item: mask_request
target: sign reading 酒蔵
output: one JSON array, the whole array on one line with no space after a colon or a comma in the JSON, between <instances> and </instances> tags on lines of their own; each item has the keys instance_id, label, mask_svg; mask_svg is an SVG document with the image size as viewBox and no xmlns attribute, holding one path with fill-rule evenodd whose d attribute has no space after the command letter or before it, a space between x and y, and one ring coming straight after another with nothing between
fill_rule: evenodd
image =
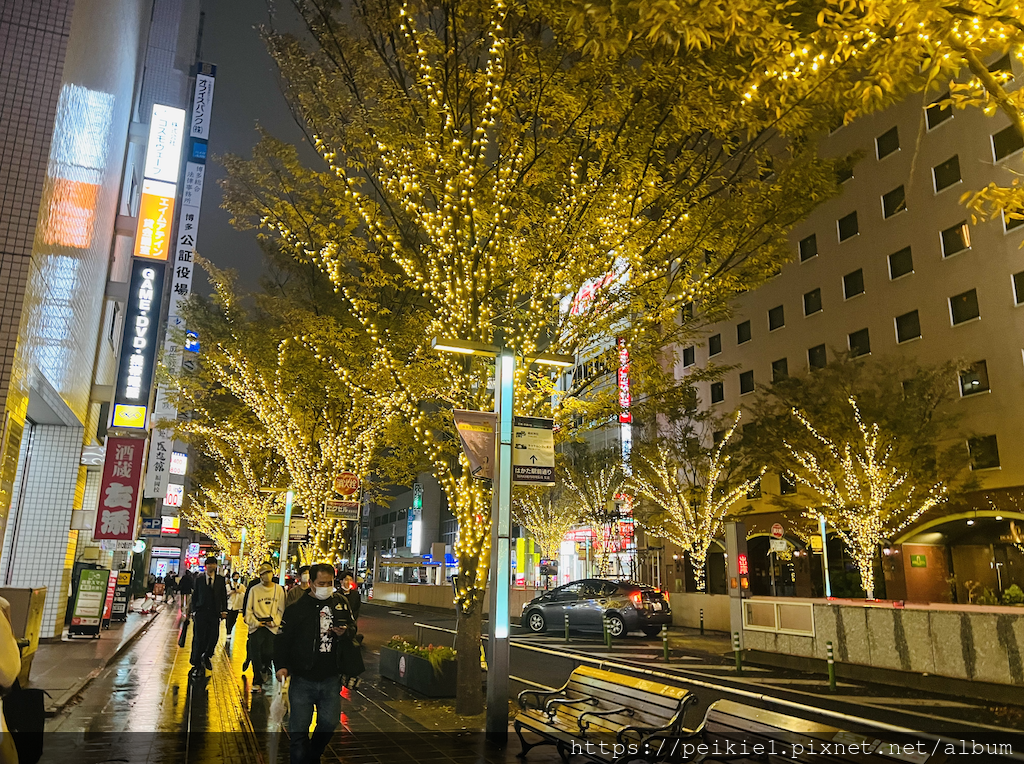
<instances>
[{"instance_id":1,"label":"sign reading \u9152\u8535","mask_svg":"<svg viewBox=\"0 0 1024 764\"><path fill-rule=\"evenodd\" d=\"M94 540L111 540L132 541L135 536L135 524L142 474L142 465L146 443L144 439L110 437L107 441L106 452L100 488L99 503L93 535Z\"/></svg>"}]
</instances>

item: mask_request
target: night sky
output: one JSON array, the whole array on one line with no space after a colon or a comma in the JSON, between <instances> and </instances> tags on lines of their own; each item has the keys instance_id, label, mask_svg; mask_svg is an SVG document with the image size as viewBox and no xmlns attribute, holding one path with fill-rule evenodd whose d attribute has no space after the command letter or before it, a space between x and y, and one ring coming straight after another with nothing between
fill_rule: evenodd
<instances>
[{"instance_id":1,"label":"night sky","mask_svg":"<svg viewBox=\"0 0 1024 764\"><path fill-rule=\"evenodd\" d=\"M201 0L201 8L205 16L200 59L218 66L210 133L209 148L212 159L208 159L198 243L198 252L219 267L238 270L238 284L241 289L257 290L263 270L263 262L254 231L238 231L230 225L228 213L221 208L222 194L218 181L226 175L218 158L226 153L248 157L258 140L257 124L277 138L306 147L307 161L312 165L318 158L293 118L281 90L277 70L259 35L258 27L271 22L267 0ZM288 0L274 4L274 27L288 32L302 33L301 21ZM199 271L195 287L202 293L210 292L204 273Z\"/></svg>"}]
</instances>

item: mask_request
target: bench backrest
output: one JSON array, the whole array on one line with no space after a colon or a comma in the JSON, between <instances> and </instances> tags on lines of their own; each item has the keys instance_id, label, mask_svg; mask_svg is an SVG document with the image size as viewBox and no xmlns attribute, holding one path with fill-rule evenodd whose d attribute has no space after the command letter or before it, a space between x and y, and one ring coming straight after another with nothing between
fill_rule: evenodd
<instances>
[{"instance_id":1,"label":"bench backrest","mask_svg":"<svg viewBox=\"0 0 1024 764\"><path fill-rule=\"evenodd\" d=\"M617 730L627 726L663 727L676 723L689 693L686 689L581 665L573 672L565 689L566 696L573 698L592 698L598 701L597 706L588 706L585 710L598 712L621 708L632 709L633 715L621 713L599 718L587 717L592 729L608 728Z\"/></svg>"},{"instance_id":2,"label":"bench backrest","mask_svg":"<svg viewBox=\"0 0 1024 764\"><path fill-rule=\"evenodd\" d=\"M876 737L848 731L813 721L748 706L728 700L720 700L709 707L701 728L704 741L716 745L723 751L728 743L732 743L735 754L742 755L750 751L751 762L764 760L757 754L774 752L781 759L827 764L854 762L885 762L892 764L894 758L883 753L908 754L912 751L895 742L881 741ZM942 754L908 759L923 764L938 764L947 758ZM759 752L754 747L758 745L764 746Z\"/></svg>"}]
</instances>

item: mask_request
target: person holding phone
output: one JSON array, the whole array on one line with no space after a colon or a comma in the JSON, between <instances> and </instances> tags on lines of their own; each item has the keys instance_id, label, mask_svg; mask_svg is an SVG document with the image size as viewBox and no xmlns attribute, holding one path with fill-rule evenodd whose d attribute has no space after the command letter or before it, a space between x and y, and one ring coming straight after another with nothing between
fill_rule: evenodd
<instances>
[{"instance_id":1,"label":"person holding phone","mask_svg":"<svg viewBox=\"0 0 1024 764\"><path fill-rule=\"evenodd\" d=\"M273 568L265 562L259 568L260 583L253 587L249 592L245 611L244 620L248 628L248 654L253 667L253 693L263 693L263 685L269 678L274 651L274 640L280 629L285 608L286 593L282 586L273 582Z\"/></svg>"}]
</instances>

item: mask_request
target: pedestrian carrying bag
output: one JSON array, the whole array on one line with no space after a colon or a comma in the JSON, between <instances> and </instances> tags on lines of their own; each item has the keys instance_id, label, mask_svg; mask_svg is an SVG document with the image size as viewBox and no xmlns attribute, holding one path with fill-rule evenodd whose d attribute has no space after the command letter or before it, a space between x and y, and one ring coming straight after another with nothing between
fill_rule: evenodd
<instances>
[{"instance_id":1,"label":"pedestrian carrying bag","mask_svg":"<svg viewBox=\"0 0 1024 764\"><path fill-rule=\"evenodd\" d=\"M284 719L290 708L288 691L290 686L290 677L287 677L273 701L270 708L269 717L270 724L272 730L274 725L283 725Z\"/></svg>"},{"instance_id":2,"label":"pedestrian carrying bag","mask_svg":"<svg viewBox=\"0 0 1024 764\"><path fill-rule=\"evenodd\" d=\"M178 640L178 647L183 648L186 642L190 620L187 616L182 623L180 632Z\"/></svg>"}]
</instances>

